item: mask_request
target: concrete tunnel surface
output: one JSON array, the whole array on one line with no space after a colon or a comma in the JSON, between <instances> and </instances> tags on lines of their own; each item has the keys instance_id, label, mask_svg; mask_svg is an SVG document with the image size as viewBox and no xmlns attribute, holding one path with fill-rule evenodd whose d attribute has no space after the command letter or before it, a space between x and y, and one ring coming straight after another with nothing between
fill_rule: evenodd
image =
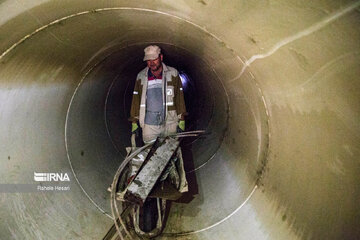
<instances>
[{"instance_id":1,"label":"concrete tunnel surface","mask_svg":"<svg viewBox=\"0 0 360 240\"><path fill-rule=\"evenodd\" d=\"M0 5L0 127L1 141L0 182L2 189L0 196L0 239L102 239L113 223L110 212L110 196L106 190L125 154L125 147L129 145L129 124L127 120L134 77L146 65L142 62L143 48L153 42L162 47L166 63L186 73L191 80L188 127L194 129L205 129L212 133L207 137L194 139L188 145L192 152L193 166L187 166L187 172L196 174L197 193L189 203L173 203L164 233L158 239L360 239L359 175L360 127L360 80L360 1L211 1L207 0L155 1L55 1L47 0L19 1L1 0ZM9 191L14 187L36 185L33 173L69 173L70 191Z\"/></svg>"}]
</instances>

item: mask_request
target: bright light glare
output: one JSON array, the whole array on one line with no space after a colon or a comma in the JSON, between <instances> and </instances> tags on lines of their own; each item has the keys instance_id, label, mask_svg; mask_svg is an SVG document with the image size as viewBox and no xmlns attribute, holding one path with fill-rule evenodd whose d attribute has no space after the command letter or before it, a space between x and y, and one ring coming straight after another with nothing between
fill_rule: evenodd
<instances>
[{"instance_id":1,"label":"bright light glare","mask_svg":"<svg viewBox=\"0 0 360 240\"><path fill-rule=\"evenodd\" d=\"M187 87L189 80L186 74L180 73L179 75L184 89L187 88Z\"/></svg>"}]
</instances>

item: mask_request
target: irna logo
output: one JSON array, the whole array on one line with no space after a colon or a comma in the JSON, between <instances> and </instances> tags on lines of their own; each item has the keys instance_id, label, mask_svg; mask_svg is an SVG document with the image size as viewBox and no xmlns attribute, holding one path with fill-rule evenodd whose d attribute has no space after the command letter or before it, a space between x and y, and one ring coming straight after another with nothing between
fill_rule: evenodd
<instances>
[{"instance_id":1,"label":"irna logo","mask_svg":"<svg viewBox=\"0 0 360 240\"><path fill-rule=\"evenodd\" d=\"M69 177L67 173L38 173L34 172L34 180L38 182L43 182L48 181L46 182L55 181L70 181Z\"/></svg>"}]
</instances>

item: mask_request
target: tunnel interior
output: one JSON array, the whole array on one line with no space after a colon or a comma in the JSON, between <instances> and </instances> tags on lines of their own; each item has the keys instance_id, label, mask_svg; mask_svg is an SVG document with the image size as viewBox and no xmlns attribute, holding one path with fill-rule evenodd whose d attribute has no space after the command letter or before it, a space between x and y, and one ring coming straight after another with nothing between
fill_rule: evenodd
<instances>
[{"instance_id":1,"label":"tunnel interior","mask_svg":"<svg viewBox=\"0 0 360 240\"><path fill-rule=\"evenodd\" d=\"M358 1L317 1L305 4L292 1L269 2L243 1L222 3L218 1L140 2L56 1L11 2L7 0L0 2L0 128L1 140L0 185L33 183L34 172L66 172L70 174L71 190L63 193L37 192L0 193L0 217L7 220L0 224L0 239L95 239L101 239L113 223L110 212L110 195L106 190L125 155L125 147L130 145L130 124L128 120L133 85L138 72L145 67L142 50L149 44L158 44L162 49L165 64L175 67L189 77L192 88L185 93L188 107L187 126L188 130L205 129L209 135L184 141L184 146L191 154L191 164L184 167L188 174L196 177L196 189L192 189L194 196L189 202L173 202L163 235L158 239L356 239L360 234L357 224L360 216L358 182L360 129L359 120L360 31L356 27L360 22Z\"/></svg>"},{"instance_id":2,"label":"tunnel interior","mask_svg":"<svg viewBox=\"0 0 360 240\"><path fill-rule=\"evenodd\" d=\"M173 204L172 211L183 212L182 218L188 218L183 226L175 227L178 219L169 218L169 233L185 233L205 228L223 219L234 211L248 196L253 189L261 174L263 152L264 130L258 123L266 120L266 114L260 117L264 107L261 103L261 98L255 86L244 86L248 92L238 90L229 95L220 76L229 71L225 64L222 70L215 71L208 61L209 56L203 54L203 50L194 51L195 47L191 45L184 47L172 42L164 43L164 35L149 42L142 42L124 47L114 45L111 52L104 54L99 52L100 57L86 73L76 90L67 115L67 145L73 170L84 190L104 212L110 214L109 195L105 190L111 181L122 158L116 158L112 161L105 157L111 150L116 151L124 158L126 147L130 146L130 124L128 120L134 83L137 73L146 66L142 60L144 48L150 43L159 45L162 49L165 59L165 63L187 74L196 88L192 90L192 95L186 92L189 114L186 119L190 130L206 130L209 134L204 137L189 139L183 142L190 150L192 162L184 167L189 172L204 172L203 177L199 178L199 183L209 187L198 188L195 183L193 191L197 195L191 202ZM236 59L229 50L214 40L210 60L222 62L231 58ZM102 151L104 155L87 159L84 167L84 156L78 153L80 148L89 156L95 156ZM224 208L228 209L221 214L213 215L214 208ZM146 18L153 22L152 17L159 18L158 14L146 14ZM253 98L261 106L251 105L249 98ZM229 123L232 129L237 129L235 134L228 133ZM203 39L205 34L200 31L198 39ZM234 193L234 186L243 186ZM164 27L160 27L161 31L168 32ZM196 47L202 43L192 42ZM176 34L186 34L177 30ZM122 12L120 16L125 17L126 13ZM230 177L240 173L236 178ZM169 22L165 19L158 22ZM241 106L241 110L238 109L235 105ZM213 189L220 191L214 194ZM129 39L130 43L137 41ZM234 196L230 201L229 195ZM88 139L92 139L92 145ZM224 168L221 172L218 168ZM215 176L212 172L217 172Z\"/></svg>"}]
</instances>

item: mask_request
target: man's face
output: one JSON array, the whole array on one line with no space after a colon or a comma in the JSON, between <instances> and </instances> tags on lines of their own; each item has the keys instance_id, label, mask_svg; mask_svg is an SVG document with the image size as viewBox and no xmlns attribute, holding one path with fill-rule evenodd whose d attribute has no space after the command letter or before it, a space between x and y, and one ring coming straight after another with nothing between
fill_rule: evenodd
<instances>
[{"instance_id":1,"label":"man's face","mask_svg":"<svg viewBox=\"0 0 360 240\"><path fill-rule=\"evenodd\" d=\"M161 53L158 58L154 60L147 60L146 63L147 61L147 65L151 70L151 71L155 72L155 71L159 70L162 64L163 55L162 57Z\"/></svg>"}]
</instances>

